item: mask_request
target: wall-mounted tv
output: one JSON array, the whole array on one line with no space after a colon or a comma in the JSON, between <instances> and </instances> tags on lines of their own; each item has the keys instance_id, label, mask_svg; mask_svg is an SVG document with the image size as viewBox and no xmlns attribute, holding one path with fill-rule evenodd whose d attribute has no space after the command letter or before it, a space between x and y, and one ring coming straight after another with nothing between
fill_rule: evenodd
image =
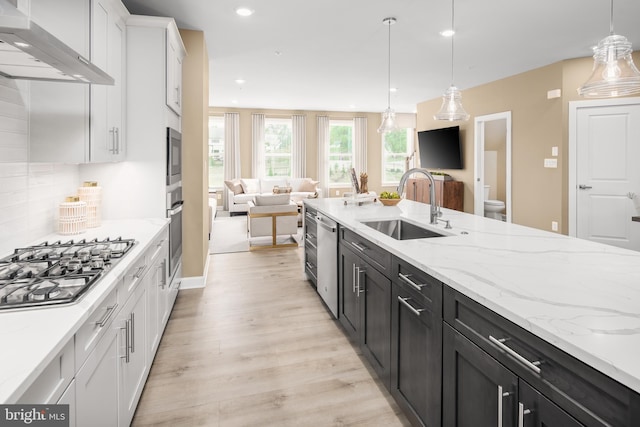
<instances>
[{"instance_id":1,"label":"wall-mounted tv","mask_svg":"<svg viewBox=\"0 0 640 427\"><path fill-rule=\"evenodd\" d=\"M463 162L461 146L459 126L453 127L421 131L418 132L418 144L420 159L420 167L428 169L463 169Z\"/></svg>"}]
</instances>

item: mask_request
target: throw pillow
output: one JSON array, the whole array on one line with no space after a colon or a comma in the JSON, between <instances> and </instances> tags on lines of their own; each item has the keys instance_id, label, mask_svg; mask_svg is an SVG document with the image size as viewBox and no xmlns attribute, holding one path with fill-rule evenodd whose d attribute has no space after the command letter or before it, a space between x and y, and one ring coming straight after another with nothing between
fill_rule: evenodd
<instances>
[{"instance_id":1,"label":"throw pillow","mask_svg":"<svg viewBox=\"0 0 640 427\"><path fill-rule=\"evenodd\" d=\"M274 194L270 195L255 195L255 206L263 206L284 205L288 205L290 201L290 197L289 194Z\"/></svg>"},{"instance_id":2,"label":"throw pillow","mask_svg":"<svg viewBox=\"0 0 640 427\"><path fill-rule=\"evenodd\" d=\"M236 179L232 180L225 180L224 182L227 187L234 195L243 193L243 189L240 180Z\"/></svg>"},{"instance_id":3,"label":"throw pillow","mask_svg":"<svg viewBox=\"0 0 640 427\"><path fill-rule=\"evenodd\" d=\"M302 182L299 189L300 192L316 192L319 181L313 181L309 179Z\"/></svg>"},{"instance_id":4,"label":"throw pillow","mask_svg":"<svg viewBox=\"0 0 640 427\"><path fill-rule=\"evenodd\" d=\"M258 179L240 179L240 180L244 193L250 194L255 193L259 193L260 191L260 180Z\"/></svg>"},{"instance_id":5,"label":"throw pillow","mask_svg":"<svg viewBox=\"0 0 640 427\"><path fill-rule=\"evenodd\" d=\"M292 187L286 187L274 186L273 189L273 193L276 194L291 193L292 191Z\"/></svg>"},{"instance_id":6,"label":"throw pillow","mask_svg":"<svg viewBox=\"0 0 640 427\"><path fill-rule=\"evenodd\" d=\"M287 182L286 178L264 178L260 180L260 188L259 192L262 194L268 193L266 194L272 193L274 186L283 187L287 186Z\"/></svg>"}]
</instances>

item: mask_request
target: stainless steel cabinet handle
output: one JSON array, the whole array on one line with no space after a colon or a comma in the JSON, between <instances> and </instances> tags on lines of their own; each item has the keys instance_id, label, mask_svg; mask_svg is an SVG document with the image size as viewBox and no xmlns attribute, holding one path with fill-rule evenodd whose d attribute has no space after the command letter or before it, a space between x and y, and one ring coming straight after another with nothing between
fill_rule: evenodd
<instances>
[{"instance_id":1,"label":"stainless steel cabinet handle","mask_svg":"<svg viewBox=\"0 0 640 427\"><path fill-rule=\"evenodd\" d=\"M360 295L360 267L355 266L356 287L356 291L355 291L358 298Z\"/></svg>"},{"instance_id":2,"label":"stainless steel cabinet handle","mask_svg":"<svg viewBox=\"0 0 640 427\"><path fill-rule=\"evenodd\" d=\"M361 287L360 281L361 273L364 273L366 270L364 268L356 267L357 273L357 296L359 297L361 293L365 292L365 291L364 287Z\"/></svg>"},{"instance_id":3,"label":"stainless steel cabinet handle","mask_svg":"<svg viewBox=\"0 0 640 427\"><path fill-rule=\"evenodd\" d=\"M112 153L112 154L116 154L116 134L115 136L116 129L115 127L111 127L108 132L111 134L111 147L107 147L108 151Z\"/></svg>"},{"instance_id":4,"label":"stainless steel cabinet handle","mask_svg":"<svg viewBox=\"0 0 640 427\"><path fill-rule=\"evenodd\" d=\"M114 146L116 147L114 149L115 153L113 154L120 154L120 143L119 128L115 127L114 129L115 137L115 142Z\"/></svg>"},{"instance_id":5,"label":"stainless steel cabinet handle","mask_svg":"<svg viewBox=\"0 0 640 427\"><path fill-rule=\"evenodd\" d=\"M588 189L592 189L592 186L589 186L581 184L578 188L583 190Z\"/></svg>"},{"instance_id":6,"label":"stainless steel cabinet handle","mask_svg":"<svg viewBox=\"0 0 640 427\"><path fill-rule=\"evenodd\" d=\"M352 277L353 293L357 292L356 291L356 264L352 264Z\"/></svg>"},{"instance_id":7,"label":"stainless steel cabinet handle","mask_svg":"<svg viewBox=\"0 0 640 427\"><path fill-rule=\"evenodd\" d=\"M107 310L103 318L95 322L95 325L100 327L104 327L108 321L115 311L118 305L116 303L115 305L107 307Z\"/></svg>"},{"instance_id":8,"label":"stainless steel cabinet handle","mask_svg":"<svg viewBox=\"0 0 640 427\"><path fill-rule=\"evenodd\" d=\"M507 397L511 394L508 392L504 392L502 386L498 385L498 396L497 394L498 402L498 414L497 425L498 427L502 427L503 425L503 397Z\"/></svg>"},{"instance_id":9,"label":"stainless steel cabinet handle","mask_svg":"<svg viewBox=\"0 0 640 427\"><path fill-rule=\"evenodd\" d=\"M419 291L421 291L422 287L426 286L426 284L418 284L409 279L410 275L406 275L401 273L398 273L399 278L403 280L403 281L411 286L415 289Z\"/></svg>"},{"instance_id":10,"label":"stainless steel cabinet handle","mask_svg":"<svg viewBox=\"0 0 640 427\"><path fill-rule=\"evenodd\" d=\"M412 298L404 298L400 296L397 296L398 300L415 314L418 316L422 315L421 314L421 312L425 311L425 309L417 309L410 305L407 301L411 299Z\"/></svg>"},{"instance_id":11,"label":"stainless steel cabinet handle","mask_svg":"<svg viewBox=\"0 0 640 427\"><path fill-rule=\"evenodd\" d=\"M130 326L129 328L130 323L128 319L125 322L125 327L119 329L124 329L125 331L125 355L120 357L125 359L125 362L128 363L130 362L130 343L129 345L130 339Z\"/></svg>"},{"instance_id":12,"label":"stainless steel cabinet handle","mask_svg":"<svg viewBox=\"0 0 640 427\"><path fill-rule=\"evenodd\" d=\"M527 409L525 411L524 406L521 402L519 402L518 407L518 427L524 427L524 415L527 415L531 413L531 410Z\"/></svg>"},{"instance_id":13,"label":"stainless steel cabinet handle","mask_svg":"<svg viewBox=\"0 0 640 427\"><path fill-rule=\"evenodd\" d=\"M135 274L134 275L135 278L140 278L142 274L146 268L146 265L142 265L144 266L139 267Z\"/></svg>"},{"instance_id":14,"label":"stainless steel cabinet handle","mask_svg":"<svg viewBox=\"0 0 640 427\"><path fill-rule=\"evenodd\" d=\"M535 373L540 374L541 370L538 366L541 363L538 361L531 362L519 354L515 351L504 344L507 340L503 338L502 339L498 339L490 335L489 337L490 341L503 350L519 361L530 369L534 371Z\"/></svg>"},{"instance_id":15,"label":"stainless steel cabinet handle","mask_svg":"<svg viewBox=\"0 0 640 427\"><path fill-rule=\"evenodd\" d=\"M306 264L309 269L313 269L314 265L307 261Z\"/></svg>"},{"instance_id":16,"label":"stainless steel cabinet handle","mask_svg":"<svg viewBox=\"0 0 640 427\"><path fill-rule=\"evenodd\" d=\"M131 333L130 331L131 343L130 345L131 353L135 353L135 314L133 311L130 315L130 325Z\"/></svg>"},{"instance_id":17,"label":"stainless steel cabinet handle","mask_svg":"<svg viewBox=\"0 0 640 427\"><path fill-rule=\"evenodd\" d=\"M351 245L361 252L363 252L367 250L367 248L366 247L355 242L350 242Z\"/></svg>"}]
</instances>

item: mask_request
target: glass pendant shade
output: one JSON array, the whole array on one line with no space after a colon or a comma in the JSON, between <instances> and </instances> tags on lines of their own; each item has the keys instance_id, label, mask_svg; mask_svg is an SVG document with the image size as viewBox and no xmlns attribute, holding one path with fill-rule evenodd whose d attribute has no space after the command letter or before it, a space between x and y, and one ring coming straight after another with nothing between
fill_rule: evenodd
<instances>
[{"instance_id":1,"label":"glass pendant shade","mask_svg":"<svg viewBox=\"0 0 640 427\"><path fill-rule=\"evenodd\" d=\"M633 62L631 43L623 36L613 34L600 41L594 52L594 67L591 75L585 84L577 90L579 95L589 98L611 97L622 96L640 93L640 73Z\"/></svg>"},{"instance_id":2,"label":"glass pendant shade","mask_svg":"<svg viewBox=\"0 0 640 427\"><path fill-rule=\"evenodd\" d=\"M382 122L380 126L377 131L379 133L385 133L397 130L398 126L395 117L395 112L392 108L387 108L383 114Z\"/></svg>"},{"instance_id":3,"label":"glass pendant shade","mask_svg":"<svg viewBox=\"0 0 640 427\"><path fill-rule=\"evenodd\" d=\"M460 121L464 121L468 120L470 116L464 109L462 105L462 97L459 89L452 84L443 95L443 102L439 111L433 116L435 120Z\"/></svg>"}]
</instances>

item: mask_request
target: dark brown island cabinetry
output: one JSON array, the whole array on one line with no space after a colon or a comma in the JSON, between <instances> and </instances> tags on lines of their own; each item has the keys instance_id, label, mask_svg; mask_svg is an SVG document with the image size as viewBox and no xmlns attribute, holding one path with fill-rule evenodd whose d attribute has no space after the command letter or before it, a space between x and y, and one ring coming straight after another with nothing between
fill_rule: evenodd
<instances>
[{"instance_id":1,"label":"dark brown island cabinetry","mask_svg":"<svg viewBox=\"0 0 640 427\"><path fill-rule=\"evenodd\" d=\"M390 254L347 230L341 229L339 251L339 320L353 343L361 348L362 352L387 388L389 387L390 375L391 281L380 270L388 272L390 268Z\"/></svg>"}]
</instances>

